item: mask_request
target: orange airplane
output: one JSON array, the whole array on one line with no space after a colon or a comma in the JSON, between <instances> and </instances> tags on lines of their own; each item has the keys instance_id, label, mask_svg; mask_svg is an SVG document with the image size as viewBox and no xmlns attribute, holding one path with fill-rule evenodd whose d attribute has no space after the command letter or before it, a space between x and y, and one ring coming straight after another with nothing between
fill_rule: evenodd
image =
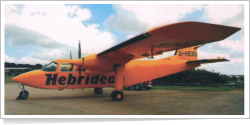
<instances>
[{"instance_id":1,"label":"orange airplane","mask_svg":"<svg viewBox=\"0 0 250 125\"><path fill-rule=\"evenodd\" d=\"M197 49L204 44L222 40L240 30L240 28L220 25L197 22L182 22L154 28L150 30L102 52L98 54L89 55L81 58L80 40L79 43L78 59L57 59L46 65L42 69L29 72L17 76L12 79L22 85L22 90L17 98L18 99L27 99L29 94L24 88L24 85L44 89L56 89L60 90L67 89L73 89L94 88L94 94L101 94L104 87L112 87L115 89L111 94L112 100L119 101L123 100L124 96L121 91L123 87L130 86L143 82L191 69L199 66L204 63L212 63L216 62L229 61L229 60L222 58L198 60L198 56ZM145 57L152 58L156 55L162 54L164 52L171 51L176 50L174 56L157 60L136 60Z\"/></svg>"}]
</instances>

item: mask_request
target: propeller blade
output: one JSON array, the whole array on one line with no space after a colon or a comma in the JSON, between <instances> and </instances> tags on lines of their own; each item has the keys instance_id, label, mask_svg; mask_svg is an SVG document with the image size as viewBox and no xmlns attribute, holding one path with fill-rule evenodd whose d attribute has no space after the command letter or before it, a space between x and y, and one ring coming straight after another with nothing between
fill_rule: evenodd
<instances>
[{"instance_id":1,"label":"propeller blade","mask_svg":"<svg viewBox=\"0 0 250 125\"><path fill-rule=\"evenodd\" d=\"M81 56L81 50L80 41L79 39L79 44L78 53L78 57L80 60Z\"/></svg>"},{"instance_id":2,"label":"propeller blade","mask_svg":"<svg viewBox=\"0 0 250 125\"><path fill-rule=\"evenodd\" d=\"M81 52L80 39L79 41L79 45L78 48L79 46L78 51L78 57L80 60L81 56ZM81 67L79 67L79 76L81 76Z\"/></svg>"},{"instance_id":3,"label":"propeller blade","mask_svg":"<svg viewBox=\"0 0 250 125\"><path fill-rule=\"evenodd\" d=\"M79 76L81 76L81 67L79 67Z\"/></svg>"},{"instance_id":4,"label":"propeller blade","mask_svg":"<svg viewBox=\"0 0 250 125\"><path fill-rule=\"evenodd\" d=\"M72 59L72 55L70 50L70 59Z\"/></svg>"}]
</instances>

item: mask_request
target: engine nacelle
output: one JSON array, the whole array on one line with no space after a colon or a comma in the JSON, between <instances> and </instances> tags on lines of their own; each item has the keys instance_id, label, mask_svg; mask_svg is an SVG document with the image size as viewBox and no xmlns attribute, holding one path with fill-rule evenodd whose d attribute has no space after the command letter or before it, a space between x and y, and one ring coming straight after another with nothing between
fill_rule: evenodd
<instances>
[{"instance_id":1,"label":"engine nacelle","mask_svg":"<svg viewBox=\"0 0 250 125\"><path fill-rule=\"evenodd\" d=\"M102 58L97 56L98 55L90 55L88 56L87 56L81 59L75 60L73 63L74 65L83 67L86 71L86 75L87 73L87 72L95 74L102 73L107 73L113 71L113 65L112 61L106 58Z\"/></svg>"},{"instance_id":2,"label":"engine nacelle","mask_svg":"<svg viewBox=\"0 0 250 125\"><path fill-rule=\"evenodd\" d=\"M113 71L113 63L109 60L105 58L101 58L96 55L89 55L91 56L84 57L84 63L83 67L87 70L91 70L103 72L109 72Z\"/></svg>"}]
</instances>

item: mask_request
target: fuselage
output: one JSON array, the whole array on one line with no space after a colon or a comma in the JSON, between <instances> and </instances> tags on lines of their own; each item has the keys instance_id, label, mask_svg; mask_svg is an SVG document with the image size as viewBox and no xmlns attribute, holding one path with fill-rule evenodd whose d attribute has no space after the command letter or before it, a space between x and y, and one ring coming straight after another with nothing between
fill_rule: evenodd
<instances>
[{"instance_id":1,"label":"fuselage","mask_svg":"<svg viewBox=\"0 0 250 125\"><path fill-rule=\"evenodd\" d=\"M133 60L125 64L121 65L115 70L110 72L91 75L86 74L85 69L81 69L81 74L79 74L79 67L72 64L72 60L56 60L45 66L42 70L37 70L25 73L13 78L13 80L25 85L37 88L48 89L68 89L91 88L98 88L111 87L115 87L115 83L117 82L118 90L125 86L130 86L138 83L143 82L161 77L183 71L195 68L201 64L186 64L187 60Z\"/></svg>"}]
</instances>

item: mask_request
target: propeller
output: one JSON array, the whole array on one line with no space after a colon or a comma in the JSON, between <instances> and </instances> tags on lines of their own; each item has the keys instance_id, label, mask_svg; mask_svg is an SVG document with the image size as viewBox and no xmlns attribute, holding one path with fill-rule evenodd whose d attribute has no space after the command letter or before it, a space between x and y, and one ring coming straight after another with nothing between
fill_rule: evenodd
<instances>
[{"instance_id":1,"label":"propeller","mask_svg":"<svg viewBox=\"0 0 250 125\"><path fill-rule=\"evenodd\" d=\"M70 50L70 59L72 59L72 55Z\"/></svg>"},{"instance_id":2,"label":"propeller","mask_svg":"<svg viewBox=\"0 0 250 125\"><path fill-rule=\"evenodd\" d=\"M79 67L79 76L81 76L81 67L85 66L84 65L84 58L81 58L81 48L80 41L79 39L78 52L78 59L72 61L72 64Z\"/></svg>"},{"instance_id":3,"label":"propeller","mask_svg":"<svg viewBox=\"0 0 250 125\"><path fill-rule=\"evenodd\" d=\"M78 59L82 58L81 57L81 51L80 40L79 40L78 53ZM81 76L81 66L79 66L79 76Z\"/></svg>"}]
</instances>

